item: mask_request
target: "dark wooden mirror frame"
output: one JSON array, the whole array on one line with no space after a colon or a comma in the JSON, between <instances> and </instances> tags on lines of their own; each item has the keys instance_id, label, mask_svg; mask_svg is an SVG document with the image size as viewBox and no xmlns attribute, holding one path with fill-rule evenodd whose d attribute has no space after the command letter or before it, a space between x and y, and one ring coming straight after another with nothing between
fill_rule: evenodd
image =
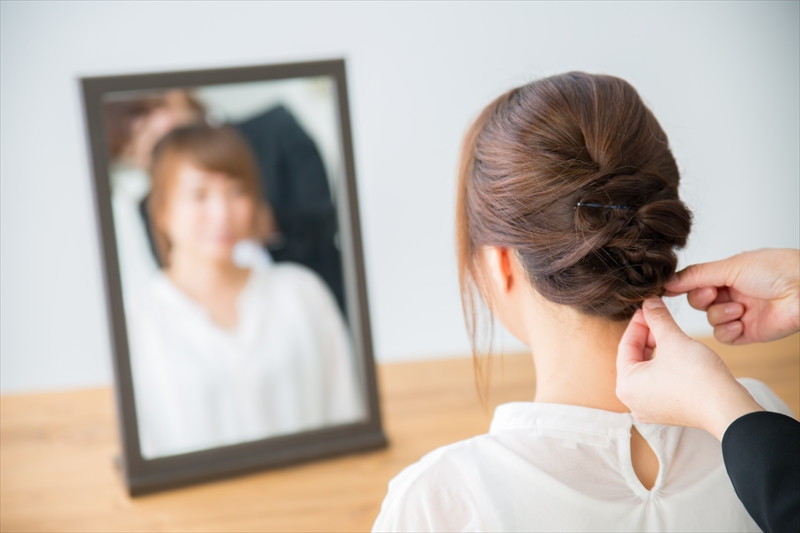
<instances>
[{"instance_id":1,"label":"dark wooden mirror frame","mask_svg":"<svg viewBox=\"0 0 800 533\"><path fill-rule=\"evenodd\" d=\"M193 483L352 452L383 447L387 442L381 423L366 290L344 59L320 61L244 67L81 78L87 131L94 177L95 207L105 275L104 281L113 354L112 359L122 454L118 463L131 496ZM364 383L367 417L364 421L172 456L146 459L141 454L135 408L127 329L123 305L120 270L112 213L109 174L109 159L103 115L103 98L110 93L266 81L329 75L336 87L343 166L343 182L337 190L337 209L341 240L344 288L355 356L359 362Z\"/></svg>"}]
</instances>

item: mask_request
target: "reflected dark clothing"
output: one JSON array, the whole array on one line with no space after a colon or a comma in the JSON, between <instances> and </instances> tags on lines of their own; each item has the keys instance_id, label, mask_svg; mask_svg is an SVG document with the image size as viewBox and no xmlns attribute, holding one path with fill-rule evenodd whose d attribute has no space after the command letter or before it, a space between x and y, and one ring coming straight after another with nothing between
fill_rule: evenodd
<instances>
[{"instance_id":1,"label":"reflected dark clothing","mask_svg":"<svg viewBox=\"0 0 800 533\"><path fill-rule=\"evenodd\" d=\"M331 290L341 310L346 316L342 279L341 256L335 242L338 229L337 218L325 169L316 145L285 107L278 106L240 124L233 124L249 142L259 165L261 189L272 209L282 238L279 243L269 246L269 253L276 262L292 261L307 266L321 276ZM153 253L157 257L144 199L140 206Z\"/></svg>"},{"instance_id":2,"label":"reflected dark clothing","mask_svg":"<svg viewBox=\"0 0 800 533\"><path fill-rule=\"evenodd\" d=\"M337 219L325 169L316 145L285 107L279 106L240 124L235 125L249 141L257 159L261 180L261 188L272 208L284 240L277 246L269 248L274 261L293 261L311 268L323 278L332 291L340 307L344 311L340 252L334 243L337 233Z\"/></svg>"},{"instance_id":3,"label":"reflected dark clothing","mask_svg":"<svg viewBox=\"0 0 800 533\"><path fill-rule=\"evenodd\" d=\"M800 422L782 414L770 412L755 412L743 416L733 422L725 432L722 441L722 449L725 465L737 494L756 523L766 532L800 531Z\"/></svg>"}]
</instances>

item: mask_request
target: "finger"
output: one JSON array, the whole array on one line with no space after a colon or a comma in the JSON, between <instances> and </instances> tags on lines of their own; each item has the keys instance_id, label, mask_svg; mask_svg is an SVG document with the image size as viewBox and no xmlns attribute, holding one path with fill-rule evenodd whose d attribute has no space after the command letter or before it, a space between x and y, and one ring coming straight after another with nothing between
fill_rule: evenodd
<instances>
[{"instance_id":1,"label":"finger","mask_svg":"<svg viewBox=\"0 0 800 533\"><path fill-rule=\"evenodd\" d=\"M655 349L656 345L656 341L655 337L652 332L653 331L649 331L648 337L646 345L646 348L648 348L651 350Z\"/></svg>"},{"instance_id":2,"label":"finger","mask_svg":"<svg viewBox=\"0 0 800 533\"><path fill-rule=\"evenodd\" d=\"M722 260L692 265L677 273L675 277L664 287L673 294L678 294L685 293L698 288L705 287L719 287L730 286L735 278L738 261L735 257Z\"/></svg>"},{"instance_id":3,"label":"finger","mask_svg":"<svg viewBox=\"0 0 800 533\"><path fill-rule=\"evenodd\" d=\"M744 324L740 321L736 320L728 323L717 325L714 329L714 335L716 339L725 344L734 344L742 335L744 331Z\"/></svg>"},{"instance_id":4,"label":"finger","mask_svg":"<svg viewBox=\"0 0 800 533\"><path fill-rule=\"evenodd\" d=\"M657 344L666 336L677 335L686 336L676 323L666 306L661 298L648 298L643 304L643 312L645 320L653 335Z\"/></svg>"},{"instance_id":5,"label":"finger","mask_svg":"<svg viewBox=\"0 0 800 533\"><path fill-rule=\"evenodd\" d=\"M653 348L645 347L645 349L643 353L643 362L651 361L653 359L655 351Z\"/></svg>"},{"instance_id":6,"label":"finger","mask_svg":"<svg viewBox=\"0 0 800 533\"><path fill-rule=\"evenodd\" d=\"M729 302L725 303L711 305L707 310L707 318L710 325L716 326L739 320L744 315L745 309L741 303L735 302Z\"/></svg>"},{"instance_id":7,"label":"finger","mask_svg":"<svg viewBox=\"0 0 800 533\"><path fill-rule=\"evenodd\" d=\"M687 299L690 305L697 310L706 311L709 306L713 304L717 297L718 293L717 289L714 287L701 287L703 288L694 289L688 292Z\"/></svg>"},{"instance_id":8,"label":"finger","mask_svg":"<svg viewBox=\"0 0 800 533\"><path fill-rule=\"evenodd\" d=\"M720 304L734 301L731 295L731 289L727 287L717 288L717 296L715 300L714 299L714 304Z\"/></svg>"},{"instance_id":9,"label":"finger","mask_svg":"<svg viewBox=\"0 0 800 533\"><path fill-rule=\"evenodd\" d=\"M619 375L621 370L637 363L642 362L645 358L645 351L650 331L644 319L643 312L641 309L634 314L623 335L618 346L617 361L617 370Z\"/></svg>"}]
</instances>

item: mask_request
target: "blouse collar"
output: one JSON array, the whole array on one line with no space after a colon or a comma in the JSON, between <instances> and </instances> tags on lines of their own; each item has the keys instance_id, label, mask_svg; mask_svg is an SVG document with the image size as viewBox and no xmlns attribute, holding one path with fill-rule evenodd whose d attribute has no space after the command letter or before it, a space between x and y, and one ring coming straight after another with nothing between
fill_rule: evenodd
<instances>
[{"instance_id":1,"label":"blouse collar","mask_svg":"<svg viewBox=\"0 0 800 533\"><path fill-rule=\"evenodd\" d=\"M610 439L629 438L631 427L635 426L640 433L654 435L664 427L653 424L644 424L637 422L629 412L621 413L586 407L561 404L534 402L511 402L497 407L489 430L489 434L497 434L507 431L521 430L560 435L584 442L604 442Z\"/></svg>"}]
</instances>

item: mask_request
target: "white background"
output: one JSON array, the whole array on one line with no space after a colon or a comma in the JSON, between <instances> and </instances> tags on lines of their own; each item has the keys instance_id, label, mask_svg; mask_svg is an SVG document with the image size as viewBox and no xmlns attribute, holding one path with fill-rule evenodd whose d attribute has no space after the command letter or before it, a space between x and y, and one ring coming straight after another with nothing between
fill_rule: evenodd
<instances>
[{"instance_id":1,"label":"white background","mask_svg":"<svg viewBox=\"0 0 800 533\"><path fill-rule=\"evenodd\" d=\"M689 246L681 255L682 266L764 246L800 246L800 66L798 2L426 3L2 2L0 9L0 389L5 393L110 384L110 346L78 77L86 76L234 66L345 57L347 66L368 288L376 354L380 361L468 354L457 288L453 235L454 177L460 137L479 109L502 91L539 77L571 70L616 74L635 85L667 131L683 174L682 195L697 216ZM679 321L691 334L706 335L711 331L700 314L676 304Z\"/></svg>"}]
</instances>

